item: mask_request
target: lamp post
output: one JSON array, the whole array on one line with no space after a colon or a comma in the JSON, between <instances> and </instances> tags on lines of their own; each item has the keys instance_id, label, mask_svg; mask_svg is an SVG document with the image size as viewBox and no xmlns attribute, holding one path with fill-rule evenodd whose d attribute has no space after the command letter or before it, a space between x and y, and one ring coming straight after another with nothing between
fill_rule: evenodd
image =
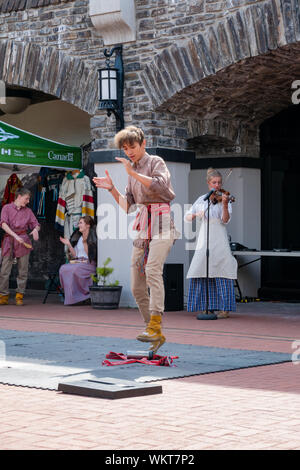
<instances>
[{"instance_id":1,"label":"lamp post","mask_svg":"<svg viewBox=\"0 0 300 470\"><path fill-rule=\"evenodd\" d=\"M105 48L104 53L106 59L106 67L102 69L98 69L99 99L98 109L107 111L107 115L109 116L113 113L116 119L116 130L117 132L124 128L123 103L124 75L122 52L122 45L118 45L109 51ZM110 59L115 52L115 61L113 66L111 66Z\"/></svg>"}]
</instances>

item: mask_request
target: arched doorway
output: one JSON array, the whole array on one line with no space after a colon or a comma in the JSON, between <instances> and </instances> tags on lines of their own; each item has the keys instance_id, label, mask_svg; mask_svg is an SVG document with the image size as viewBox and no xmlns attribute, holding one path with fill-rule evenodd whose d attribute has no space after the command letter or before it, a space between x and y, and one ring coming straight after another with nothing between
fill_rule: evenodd
<instances>
[{"instance_id":1,"label":"arched doorway","mask_svg":"<svg viewBox=\"0 0 300 470\"><path fill-rule=\"evenodd\" d=\"M300 136L299 132L300 120L300 106L293 105L261 124L260 133L262 169L262 248L267 250L276 249L296 251L300 250L299 184L300 180ZM300 301L300 258L282 257L262 258L261 287L259 294L261 298L273 300Z\"/></svg>"},{"instance_id":2,"label":"arched doorway","mask_svg":"<svg viewBox=\"0 0 300 470\"><path fill-rule=\"evenodd\" d=\"M39 177L40 167L30 167L26 172L26 168L15 165L4 169L0 167L0 202L2 201L3 193L8 179L12 173L17 173L22 185L31 190L32 194L30 205L38 219L41 226L39 241L34 245L34 249L30 257L28 282L27 287L31 289L43 289L50 273L55 273L60 265L65 262L64 246L59 240L60 233L55 229L55 218L58 195L57 191L66 171L62 168L53 171L50 188L47 181L47 189L42 210L38 214L36 197L39 192ZM15 87L7 87L12 96L16 96L16 91L21 91L22 95L30 97L30 104L24 111L14 114L7 113L0 116L0 120L6 123L39 136L69 145L79 146L83 147L90 142L90 115L84 111L71 104L34 89ZM13 266L10 288L14 288L16 284L16 266ZM83 157L83 167L87 175L85 161ZM3 234L0 229L0 241Z\"/></svg>"}]
</instances>

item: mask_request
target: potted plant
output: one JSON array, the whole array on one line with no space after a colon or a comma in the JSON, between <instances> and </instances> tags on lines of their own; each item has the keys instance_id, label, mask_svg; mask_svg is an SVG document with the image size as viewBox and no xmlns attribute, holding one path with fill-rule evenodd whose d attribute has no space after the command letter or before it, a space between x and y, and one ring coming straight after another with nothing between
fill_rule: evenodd
<instances>
[{"instance_id":1,"label":"potted plant","mask_svg":"<svg viewBox=\"0 0 300 470\"><path fill-rule=\"evenodd\" d=\"M91 302L93 308L100 309L117 309L119 306L122 288L123 287L119 285L119 281L109 283L109 278L115 269L107 265L111 262L111 258L107 258L104 262L102 267L97 267L95 276L92 273L91 277L93 281L93 285L89 287L90 292Z\"/></svg>"}]
</instances>

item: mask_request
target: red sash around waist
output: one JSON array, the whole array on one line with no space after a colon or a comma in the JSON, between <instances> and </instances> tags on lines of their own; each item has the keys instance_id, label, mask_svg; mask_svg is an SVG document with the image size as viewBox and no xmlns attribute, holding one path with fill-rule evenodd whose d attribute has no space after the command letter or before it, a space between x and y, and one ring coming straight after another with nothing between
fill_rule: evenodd
<instances>
[{"instance_id":1,"label":"red sash around waist","mask_svg":"<svg viewBox=\"0 0 300 470\"><path fill-rule=\"evenodd\" d=\"M143 207L138 213L133 226L133 230L138 230L138 231L142 230L142 231L147 229L147 233L148 237L147 238L151 239L152 231L152 227L156 216L158 215L170 213L170 203L153 203Z\"/></svg>"}]
</instances>

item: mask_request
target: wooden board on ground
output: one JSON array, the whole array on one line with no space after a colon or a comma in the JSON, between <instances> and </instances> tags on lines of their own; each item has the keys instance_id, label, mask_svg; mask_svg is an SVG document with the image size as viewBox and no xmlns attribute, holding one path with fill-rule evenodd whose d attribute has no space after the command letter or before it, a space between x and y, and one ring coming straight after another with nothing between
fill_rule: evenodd
<instances>
[{"instance_id":1,"label":"wooden board on ground","mask_svg":"<svg viewBox=\"0 0 300 470\"><path fill-rule=\"evenodd\" d=\"M92 397L111 399L116 399L141 396L156 394L162 393L162 386L158 385L148 384L108 377L104 377L98 380L84 380L75 382L63 383L58 383L58 391L71 394L82 395Z\"/></svg>"}]
</instances>

